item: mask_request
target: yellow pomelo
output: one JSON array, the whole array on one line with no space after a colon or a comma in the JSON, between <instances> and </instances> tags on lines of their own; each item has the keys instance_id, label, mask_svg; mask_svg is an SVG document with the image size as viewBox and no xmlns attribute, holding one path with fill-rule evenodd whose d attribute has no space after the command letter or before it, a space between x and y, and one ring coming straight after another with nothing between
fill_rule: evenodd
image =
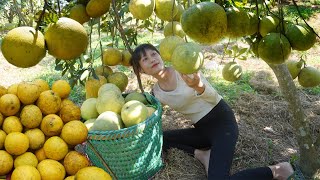
<instances>
[{"instance_id":1,"label":"yellow pomelo","mask_svg":"<svg viewBox=\"0 0 320 180\"><path fill-rule=\"evenodd\" d=\"M75 145L83 143L86 140L88 133L87 127L79 120L74 120L65 124L62 129L60 136L68 145Z\"/></svg>"},{"instance_id":2,"label":"yellow pomelo","mask_svg":"<svg viewBox=\"0 0 320 180\"><path fill-rule=\"evenodd\" d=\"M13 166L13 161L14 163L12 156L7 152L3 150L0 150L0 176L6 175L7 174L12 170Z\"/></svg>"},{"instance_id":3,"label":"yellow pomelo","mask_svg":"<svg viewBox=\"0 0 320 180\"><path fill-rule=\"evenodd\" d=\"M123 123L119 114L116 113L111 111L106 111L102 113L101 113L94 122L94 123L90 130L95 131L103 131L114 130L118 130L124 127Z\"/></svg>"},{"instance_id":4,"label":"yellow pomelo","mask_svg":"<svg viewBox=\"0 0 320 180\"><path fill-rule=\"evenodd\" d=\"M112 180L111 176L106 172L102 169L98 167L93 166L89 166L81 169L75 174L75 179L80 180Z\"/></svg>"},{"instance_id":5,"label":"yellow pomelo","mask_svg":"<svg viewBox=\"0 0 320 180\"><path fill-rule=\"evenodd\" d=\"M226 10L227 18L227 36L231 38L239 38L245 36L247 33L247 28L248 28L250 24L250 20L248 14L243 10L239 8L233 7L231 7Z\"/></svg>"},{"instance_id":6,"label":"yellow pomelo","mask_svg":"<svg viewBox=\"0 0 320 180\"><path fill-rule=\"evenodd\" d=\"M276 32L277 26L278 26L280 21L279 20L277 17L273 16L264 16L260 21L259 27L259 31L262 37L266 36L268 33L272 32Z\"/></svg>"},{"instance_id":7,"label":"yellow pomelo","mask_svg":"<svg viewBox=\"0 0 320 180\"><path fill-rule=\"evenodd\" d=\"M47 136L55 136L60 134L64 124L63 123L62 119L57 115L55 114L49 114L44 117L40 125L40 128L43 133Z\"/></svg>"},{"instance_id":8,"label":"yellow pomelo","mask_svg":"<svg viewBox=\"0 0 320 180\"><path fill-rule=\"evenodd\" d=\"M181 16L184 11L184 8L182 4L178 4L177 6L177 10L178 10L176 15L174 16L173 21L177 21L180 22Z\"/></svg>"},{"instance_id":9,"label":"yellow pomelo","mask_svg":"<svg viewBox=\"0 0 320 180\"><path fill-rule=\"evenodd\" d=\"M85 85L86 99L93 98L94 98L98 97L98 93L99 89L103 84L107 83L107 79L104 76L98 75L98 79L97 79L93 77L89 77L87 81L86 79Z\"/></svg>"},{"instance_id":10,"label":"yellow pomelo","mask_svg":"<svg viewBox=\"0 0 320 180\"><path fill-rule=\"evenodd\" d=\"M52 85L52 91L56 92L60 97L62 99L67 98L69 95L71 91L71 87L69 83L65 80L59 80L55 81Z\"/></svg>"},{"instance_id":11,"label":"yellow pomelo","mask_svg":"<svg viewBox=\"0 0 320 180\"><path fill-rule=\"evenodd\" d=\"M43 147L35 151L35 154L38 160L38 162L40 162L45 159L47 159L47 158L44 151Z\"/></svg>"},{"instance_id":12,"label":"yellow pomelo","mask_svg":"<svg viewBox=\"0 0 320 180\"><path fill-rule=\"evenodd\" d=\"M128 78L125 74L125 73L118 71L120 72L115 72L111 74L107 77L107 81L110 83L115 84L121 91L121 92L125 91L128 84Z\"/></svg>"},{"instance_id":13,"label":"yellow pomelo","mask_svg":"<svg viewBox=\"0 0 320 180\"><path fill-rule=\"evenodd\" d=\"M42 120L42 113L40 109L35 105L28 105L24 107L23 108L20 114L20 118L22 125L28 128L35 128L39 126Z\"/></svg>"},{"instance_id":14,"label":"yellow pomelo","mask_svg":"<svg viewBox=\"0 0 320 180\"><path fill-rule=\"evenodd\" d=\"M120 114L122 106L124 105L125 101L121 94L119 94L113 91L105 91L102 95L97 98L96 107L97 110L99 114L100 114L106 111L112 111L116 113Z\"/></svg>"},{"instance_id":15,"label":"yellow pomelo","mask_svg":"<svg viewBox=\"0 0 320 180\"><path fill-rule=\"evenodd\" d=\"M75 176L69 176L64 179L65 180L75 180Z\"/></svg>"},{"instance_id":16,"label":"yellow pomelo","mask_svg":"<svg viewBox=\"0 0 320 180\"><path fill-rule=\"evenodd\" d=\"M302 69L298 76L298 80L299 84L303 87L314 87L320 85L320 70L317 69L313 67L309 66Z\"/></svg>"},{"instance_id":17,"label":"yellow pomelo","mask_svg":"<svg viewBox=\"0 0 320 180\"><path fill-rule=\"evenodd\" d=\"M183 74L191 74L196 72L202 67L204 60L204 56L201 50L200 46L195 43L191 42L188 42L176 47L172 55L172 64L175 69L179 72Z\"/></svg>"},{"instance_id":18,"label":"yellow pomelo","mask_svg":"<svg viewBox=\"0 0 320 180\"><path fill-rule=\"evenodd\" d=\"M66 174L64 166L62 164L55 160L49 159L45 159L45 160L40 161L37 167L38 171L39 171L41 176L41 180L62 180L64 179Z\"/></svg>"},{"instance_id":19,"label":"yellow pomelo","mask_svg":"<svg viewBox=\"0 0 320 180\"><path fill-rule=\"evenodd\" d=\"M24 134L28 137L29 141L29 148L32 150L36 150L42 147L45 141L45 136L43 132L39 129L38 128L34 128L34 129L27 130Z\"/></svg>"},{"instance_id":20,"label":"yellow pomelo","mask_svg":"<svg viewBox=\"0 0 320 180\"><path fill-rule=\"evenodd\" d=\"M14 167L16 168L20 166L27 165L34 166L32 167L37 167L38 163L38 159L37 158L33 153L29 152L26 152L16 157L14 161Z\"/></svg>"},{"instance_id":21,"label":"yellow pomelo","mask_svg":"<svg viewBox=\"0 0 320 180\"><path fill-rule=\"evenodd\" d=\"M0 113L0 128L2 126L4 119L4 118L1 112Z\"/></svg>"},{"instance_id":22,"label":"yellow pomelo","mask_svg":"<svg viewBox=\"0 0 320 180\"><path fill-rule=\"evenodd\" d=\"M6 94L2 96L1 95L0 102L0 111L3 115L7 116L11 116L17 114L20 108L20 101L18 97L16 95L12 94Z\"/></svg>"},{"instance_id":23,"label":"yellow pomelo","mask_svg":"<svg viewBox=\"0 0 320 180\"><path fill-rule=\"evenodd\" d=\"M161 40L161 41L159 45L159 51L163 60L167 61L171 61L172 55L176 47L186 42L183 39L178 36L168 36Z\"/></svg>"},{"instance_id":24,"label":"yellow pomelo","mask_svg":"<svg viewBox=\"0 0 320 180\"><path fill-rule=\"evenodd\" d=\"M12 132L22 132L23 128L22 124L19 118L15 116L10 116L6 118L5 117L2 127L2 129L8 134Z\"/></svg>"},{"instance_id":25,"label":"yellow pomelo","mask_svg":"<svg viewBox=\"0 0 320 180\"><path fill-rule=\"evenodd\" d=\"M82 104L80 109L81 111L81 117L85 120L96 118L97 118L99 114L98 113L96 108L96 104L97 100L96 98L88 98L90 99L86 99Z\"/></svg>"},{"instance_id":26,"label":"yellow pomelo","mask_svg":"<svg viewBox=\"0 0 320 180\"><path fill-rule=\"evenodd\" d=\"M34 66L42 60L46 54L45 41L43 34L39 31L35 31L35 29L31 27L24 26L15 28L8 32L6 36L4 37L2 42L1 49L3 55L9 63L17 67L26 68Z\"/></svg>"},{"instance_id":27,"label":"yellow pomelo","mask_svg":"<svg viewBox=\"0 0 320 180\"><path fill-rule=\"evenodd\" d=\"M29 141L28 137L24 134L20 132L14 132L7 134L4 145L7 152L12 155L20 155L26 152L29 147Z\"/></svg>"},{"instance_id":28,"label":"yellow pomelo","mask_svg":"<svg viewBox=\"0 0 320 180\"><path fill-rule=\"evenodd\" d=\"M40 93L47 90L50 90L50 86L49 86L48 82L42 79L36 79L32 81L32 83L38 85L39 87L39 89Z\"/></svg>"},{"instance_id":29,"label":"yellow pomelo","mask_svg":"<svg viewBox=\"0 0 320 180\"><path fill-rule=\"evenodd\" d=\"M75 20L81 24L82 24L89 21L90 20L90 16L88 15L86 11L86 7L85 6L81 4L78 4L74 6L70 9L70 14L69 16L70 18Z\"/></svg>"},{"instance_id":30,"label":"yellow pomelo","mask_svg":"<svg viewBox=\"0 0 320 180\"><path fill-rule=\"evenodd\" d=\"M242 69L240 65L239 65L235 62L230 62L226 64L225 64L222 70L222 75L225 80L233 82L240 79L242 74Z\"/></svg>"},{"instance_id":31,"label":"yellow pomelo","mask_svg":"<svg viewBox=\"0 0 320 180\"><path fill-rule=\"evenodd\" d=\"M303 61L297 61L289 60L291 61L287 61L285 62L287 66L289 71L292 78L293 79L295 79L298 75L303 67L303 63L304 65Z\"/></svg>"},{"instance_id":32,"label":"yellow pomelo","mask_svg":"<svg viewBox=\"0 0 320 180\"><path fill-rule=\"evenodd\" d=\"M122 60L122 55L120 51L116 48L108 47L110 48L105 49L103 52L103 64L110 66L114 66L120 64Z\"/></svg>"},{"instance_id":33,"label":"yellow pomelo","mask_svg":"<svg viewBox=\"0 0 320 180\"><path fill-rule=\"evenodd\" d=\"M111 0L90 0L86 6L86 11L89 16L95 18L102 16L104 14L109 11L111 3Z\"/></svg>"},{"instance_id":34,"label":"yellow pomelo","mask_svg":"<svg viewBox=\"0 0 320 180\"><path fill-rule=\"evenodd\" d=\"M13 84L8 87L8 91L7 92L8 94L12 94L17 95L17 88L19 84L17 83L15 84Z\"/></svg>"},{"instance_id":35,"label":"yellow pomelo","mask_svg":"<svg viewBox=\"0 0 320 180\"><path fill-rule=\"evenodd\" d=\"M105 65L101 65L97 67L96 66L95 71L96 75L98 75L106 77L111 74L113 73L112 67L111 69L109 66Z\"/></svg>"},{"instance_id":36,"label":"yellow pomelo","mask_svg":"<svg viewBox=\"0 0 320 180\"><path fill-rule=\"evenodd\" d=\"M227 16L225 11L222 7L217 4L213 2L203 2L196 4L185 10L181 17L181 24L184 31L189 37L196 41L200 43L209 44L216 43L226 35L227 31Z\"/></svg>"},{"instance_id":37,"label":"yellow pomelo","mask_svg":"<svg viewBox=\"0 0 320 180\"><path fill-rule=\"evenodd\" d=\"M288 58L291 52L291 46L289 42L285 36L279 33L268 33L266 36L261 39L259 43L258 48L259 57L268 63L275 64L280 64L285 62Z\"/></svg>"},{"instance_id":38,"label":"yellow pomelo","mask_svg":"<svg viewBox=\"0 0 320 180\"><path fill-rule=\"evenodd\" d=\"M172 22L169 22L165 25L164 30L164 35L165 37L170 36L174 36L174 35L178 36L182 38L184 38L186 34L185 33L182 28L181 24L179 22L175 21L170 21Z\"/></svg>"},{"instance_id":39,"label":"yellow pomelo","mask_svg":"<svg viewBox=\"0 0 320 180\"><path fill-rule=\"evenodd\" d=\"M121 110L121 118L126 128L127 127L133 126L140 123L147 119L148 115L148 110L146 106L142 103L139 101L135 100L131 100L131 101L126 102L123 106Z\"/></svg>"},{"instance_id":40,"label":"yellow pomelo","mask_svg":"<svg viewBox=\"0 0 320 180\"><path fill-rule=\"evenodd\" d=\"M8 91L5 87L0 85L0 97L3 96L3 95L8 93Z\"/></svg>"},{"instance_id":41,"label":"yellow pomelo","mask_svg":"<svg viewBox=\"0 0 320 180\"><path fill-rule=\"evenodd\" d=\"M81 112L80 107L79 107L76 105L67 105L63 106L60 110L59 115L64 123L66 123L73 120L80 120L81 116Z\"/></svg>"},{"instance_id":42,"label":"yellow pomelo","mask_svg":"<svg viewBox=\"0 0 320 180\"><path fill-rule=\"evenodd\" d=\"M41 180L41 177L39 172L36 168L36 167L28 165L22 165L24 166L20 166L14 169L11 176L11 180L28 180L26 179L33 180Z\"/></svg>"},{"instance_id":43,"label":"yellow pomelo","mask_svg":"<svg viewBox=\"0 0 320 180\"><path fill-rule=\"evenodd\" d=\"M133 17L137 19L144 20L150 17L152 14L154 10L155 6L155 1L153 0L130 0L129 6L129 10Z\"/></svg>"},{"instance_id":44,"label":"yellow pomelo","mask_svg":"<svg viewBox=\"0 0 320 180\"><path fill-rule=\"evenodd\" d=\"M70 151L65 157L63 161L63 164L68 175L74 175L81 169L89 166L90 164L89 159L88 161L87 157L76 151Z\"/></svg>"},{"instance_id":45,"label":"yellow pomelo","mask_svg":"<svg viewBox=\"0 0 320 180\"><path fill-rule=\"evenodd\" d=\"M66 98L64 99L62 99L60 109L61 110L64 106L69 105L75 105L74 102L73 103L70 99Z\"/></svg>"},{"instance_id":46,"label":"yellow pomelo","mask_svg":"<svg viewBox=\"0 0 320 180\"><path fill-rule=\"evenodd\" d=\"M169 21L173 20L174 17L178 12L177 6L177 2L174 0L155 0L155 13L158 18L164 21Z\"/></svg>"},{"instance_id":47,"label":"yellow pomelo","mask_svg":"<svg viewBox=\"0 0 320 180\"><path fill-rule=\"evenodd\" d=\"M39 97L36 103L36 104L40 109L41 111L44 115L53 114L57 113L60 109L61 105L61 99L59 95L53 91L52 90L49 90L42 92Z\"/></svg>"},{"instance_id":48,"label":"yellow pomelo","mask_svg":"<svg viewBox=\"0 0 320 180\"><path fill-rule=\"evenodd\" d=\"M131 66L130 61L132 55L131 54L128 50L123 50L122 53L122 60L121 64L125 66Z\"/></svg>"},{"instance_id":49,"label":"yellow pomelo","mask_svg":"<svg viewBox=\"0 0 320 180\"><path fill-rule=\"evenodd\" d=\"M257 14L250 12L248 12L249 20L249 26L245 29L247 29L247 33L245 34L250 35L252 35L258 32L259 30L259 20L260 20L258 16L257 15Z\"/></svg>"},{"instance_id":50,"label":"yellow pomelo","mask_svg":"<svg viewBox=\"0 0 320 180\"><path fill-rule=\"evenodd\" d=\"M309 49L315 44L316 40L316 34L306 25L288 24L290 25L285 26L285 35L288 39L293 49L301 51L305 51Z\"/></svg>"},{"instance_id":51,"label":"yellow pomelo","mask_svg":"<svg viewBox=\"0 0 320 180\"><path fill-rule=\"evenodd\" d=\"M49 54L50 54L56 58L66 60L70 60L78 57L86 50L88 43L88 37L87 33L85 29L81 24L74 20L66 17L61 17L56 23L50 24L45 34L45 39Z\"/></svg>"},{"instance_id":52,"label":"yellow pomelo","mask_svg":"<svg viewBox=\"0 0 320 180\"><path fill-rule=\"evenodd\" d=\"M142 93L136 92L132 92L128 94L125 98L125 102L127 102L131 100L136 100L141 102L146 105L147 103L148 105L148 102L146 98Z\"/></svg>"},{"instance_id":53,"label":"yellow pomelo","mask_svg":"<svg viewBox=\"0 0 320 180\"><path fill-rule=\"evenodd\" d=\"M68 152L68 146L66 142L61 138L57 136L53 136L46 140L43 147L46 157L50 159L56 160L58 161L63 159ZM41 161L42 162L45 160Z\"/></svg>"},{"instance_id":54,"label":"yellow pomelo","mask_svg":"<svg viewBox=\"0 0 320 180\"><path fill-rule=\"evenodd\" d=\"M17 88L17 95L21 102L26 105L34 103L38 98L40 94L40 90L38 85L31 83L27 82L23 82L19 84Z\"/></svg>"},{"instance_id":55,"label":"yellow pomelo","mask_svg":"<svg viewBox=\"0 0 320 180\"><path fill-rule=\"evenodd\" d=\"M114 91L114 93L119 94L117 95L121 95L122 92L121 91L115 84L111 83L107 83L103 85L99 88L98 95L98 97L105 93L105 92Z\"/></svg>"},{"instance_id":56,"label":"yellow pomelo","mask_svg":"<svg viewBox=\"0 0 320 180\"><path fill-rule=\"evenodd\" d=\"M0 150L3 149L4 149L4 142L7 134L5 133L6 132L0 129Z\"/></svg>"}]
</instances>

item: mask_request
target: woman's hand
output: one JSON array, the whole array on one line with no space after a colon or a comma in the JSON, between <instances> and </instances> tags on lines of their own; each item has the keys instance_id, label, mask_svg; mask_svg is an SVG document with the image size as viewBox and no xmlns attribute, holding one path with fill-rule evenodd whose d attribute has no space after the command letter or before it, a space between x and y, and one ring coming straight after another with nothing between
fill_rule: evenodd
<instances>
[{"instance_id":1,"label":"woman's hand","mask_svg":"<svg viewBox=\"0 0 320 180\"><path fill-rule=\"evenodd\" d=\"M205 89L205 85L203 83L200 78L200 74L198 71L197 73L189 74L182 74L180 73L182 78L188 86L196 90L198 94L202 94L203 93Z\"/></svg>"}]
</instances>

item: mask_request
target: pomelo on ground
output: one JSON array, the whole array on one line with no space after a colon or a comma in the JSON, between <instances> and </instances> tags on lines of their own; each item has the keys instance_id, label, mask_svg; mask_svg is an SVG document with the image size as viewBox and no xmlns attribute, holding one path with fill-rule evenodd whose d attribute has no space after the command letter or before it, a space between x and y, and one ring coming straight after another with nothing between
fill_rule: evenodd
<instances>
[{"instance_id":1,"label":"pomelo on ground","mask_svg":"<svg viewBox=\"0 0 320 180\"><path fill-rule=\"evenodd\" d=\"M202 2L193 5L184 11L181 17L181 24L184 31L190 38L200 43L207 44L212 44L217 42L225 36L227 32L227 16L225 10L219 5L213 2Z\"/></svg>"},{"instance_id":2,"label":"pomelo on ground","mask_svg":"<svg viewBox=\"0 0 320 180\"><path fill-rule=\"evenodd\" d=\"M81 169L75 174L75 179L80 180L112 180L111 176L106 172L102 169L98 167L93 166L89 166Z\"/></svg>"},{"instance_id":3,"label":"pomelo on ground","mask_svg":"<svg viewBox=\"0 0 320 180\"><path fill-rule=\"evenodd\" d=\"M191 42L188 42L176 47L172 55L172 64L175 69L179 72L183 74L191 74L197 72L203 65L204 60L204 56L201 50L200 46L195 43Z\"/></svg>"}]
</instances>

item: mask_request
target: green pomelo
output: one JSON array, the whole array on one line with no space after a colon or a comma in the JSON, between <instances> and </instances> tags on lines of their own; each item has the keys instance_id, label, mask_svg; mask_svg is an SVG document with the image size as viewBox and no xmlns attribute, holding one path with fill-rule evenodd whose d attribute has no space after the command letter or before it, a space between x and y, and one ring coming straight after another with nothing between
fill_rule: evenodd
<instances>
[{"instance_id":1,"label":"green pomelo","mask_svg":"<svg viewBox=\"0 0 320 180\"><path fill-rule=\"evenodd\" d=\"M289 56L291 51L291 47L289 42L285 36L279 33L269 33L264 37L260 40L258 48L259 57L268 63L275 64L280 64L284 62L288 59Z\"/></svg>"},{"instance_id":2,"label":"green pomelo","mask_svg":"<svg viewBox=\"0 0 320 180\"><path fill-rule=\"evenodd\" d=\"M155 8L155 1L153 0L130 0L129 6L129 10L133 17L137 19L144 20L150 17L152 14Z\"/></svg>"},{"instance_id":3,"label":"green pomelo","mask_svg":"<svg viewBox=\"0 0 320 180\"><path fill-rule=\"evenodd\" d=\"M227 32L227 17L226 13L222 7L217 4L213 2L201 2L193 5L189 8L185 10L181 17L181 24L184 31L189 37L196 41L200 43L207 44L212 44L217 42L225 36Z\"/></svg>"},{"instance_id":4,"label":"green pomelo","mask_svg":"<svg viewBox=\"0 0 320 180\"><path fill-rule=\"evenodd\" d=\"M178 11L176 15L174 16L173 21L177 21L180 22L181 16L185 9L184 8L182 4L178 4L177 7Z\"/></svg>"},{"instance_id":5,"label":"green pomelo","mask_svg":"<svg viewBox=\"0 0 320 180\"><path fill-rule=\"evenodd\" d=\"M197 72L203 65L204 60L204 56L201 50L200 46L195 43L191 42L188 42L176 47L172 55L172 64L174 68L175 69L179 72L183 74L191 74Z\"/></svg>"},{"instance_id":6,"label":"green pomelo","mask_svg":"<svg viewBox=\"0 0 320 180\"><path fill-rule=\"evenodd\" d=\"M124 73L119 71L120 72L115 72L111 74L107 77L107 81L110 83L115 84L121 91L121 92L125 91L126 88L128 84L128 78Z\"/></svg>"},{"instance_id":7,"label":"green pomelo","mask_svg":"<svg viewBox=\"0 0 320 180\"><path fill-rule=\"evenodd\" d=\"M148 117L152 116L152 115L156 110L156 109L150 106L147 106L148 112Z\"/></svg>"},{"instance_id":8,"label":"green pomelo","mask_svg":"<svg viewBox=\"0 0 320 180\"><path fill-rule=\"evenodd\" d=\"M295 79L298 75L303 67L303 61L286 61L286 64L292 78L293 79Z\"/></svg>"},{"instance_id":9,"label":"green pomelo","mask_svg":"<svg viewBox=\"0 0 320 180\"><path fill-rule=\"evenodd\" d=\"M302 69L298 76L298 81L301 86L306 87L314 87L320 85L320 71L317 69L313 67L306 67Z\"/></svg>"},{"instance_id":10,"label":"green pomelo","mask_svg":"<svg viewBox=\"0 0 320 180\"><path fill-rule=\"evenodd\" d=\"M98 117L99 113L97 112L96 105L97 99L95 98L88 98L90 99L86 99L82 104L80 109L81 111L81 117L85 120L86 120Z\"/></svg>"},{"instance_id":11,"label":"green pomelo","mask_svg":"<svg viewBox=\"0 0 320 180\"><path fill-rule=\"evenodd\" d=\"M148 110L146 106L142 103L138 101L134 100L133 100L126 102L123 106L121 110L121 117L125 127L128 127L133 126L140 123L147 119L148 115Z\"/></svg>"},{"instance_id":12,"label":"green pomelo","mask_svg":"<svg viewBox=\"0 0 320 180\"><path fill-rule=\"evenodd\" d=\"M104 92L102 95L97 98L96 107L98 113L100 114L106 111L112 111L116 113L120 114L122 106L124 105L125 101L121 94L119 94L113 91L106 91L108 92Z\"/></svg>"},{"instance_id":13,"label":"green pomelo","mask_svg":"<svg viewBox=\"0 0 320 180\"><path fill-rule=\"evenodd\" d=\"M263 17L260 21L259 31L262 37L266 36L268 33L272 32L276 32L277 27L279 24L279 19L277 17L271 16L267 16Z\"/></svg>"},{"instance_id":14,"label":"green pomelo","mask_svg":"<svg viewBox=\"0 0 320 180\"><path fill-rule=\"evenodd\" d=\"M105 83L107 84L103 84L99 89L98 92L98 96L101 96L104 92L113 91L117 94L121 95L121 91L115 84L111 83Z\"/></svg>"},{"instance_id":15,"label":"green pomelo","mask_svg":"<svg viewBox=\"0 0 320 180\"><path fill-rule=\"evenodd\" d=\"M178 13L177 4L178 3L174 0L155 0L155 13L158 18L164 21L172 21L174 16Z\"/></svg>"},{"instance_id":16,"label":"green pomelo","mask_svg":"<svg viewBox=\"0 0 320 180\"><path fill-rule=\"evenodd\" d=\"M125 102L131 101L132 100L136 100L143 103L144 104L148 104L148 102L146 98L142 93L136 92L132 92L128 94L125 98Z\"/></svg>"},{"instance_id":17,"label":"green pomelo","mask_svg":"<svg viewBox=\"0 0 320 180\"><path fill-rule=\"evenodd\" d=\"M227 18L227 36L231 38L237 38L245 36L247 33L247 28L248 28L250 24L250 20L248 14L243 10L235 7L231 7L226 10Z\"/></svg>"},{"instance_id":18,"label":"green pomelo","mask_svg":"<svg viewBox=\"0 0 320 180\"><path fill-rule=\"evenodd\" d=\"M289 41L293 49L300 51L305 51L309 49L315 44L316 40L316 35L310 28L305 25L290 24L286 26L285 30L285 34Z\"/></svg>"},{"instance_id":19,"label":"green pomelo","mask_svg":"<svg viewBox=\"0 0 320 180\"><path fill-rule=\"evenodd\" d=\"M164 30L164 35L165 37L170 36L174 36L174 35L178 36L182 38L184 38L186 34L185 33L182 28L181 24L179 22L175 21L170 21L172 22L169 22L165 25Z\"/></svg>"},{"instance_id":20,"label":"green pomelo","mask_svg":"<svg viewBox=\"0 0 320 180\"><path fill-rule=\"evenodd\" d=\"M167 36L160 42L159 47L159 51L163 60L167 61L171 61L173 52L174 52L175 48L184 43L186 42L181 38L178 36Z\"/></svg>"},{"instance_id":21,"label":"green pomelo","mask_svg":"<svg viewBox=\"0 0 320 180\"><path fill-rule=\"evenodd\" d=\"M222 75L225 80L233 82L240 79L242 74L242 69L240 65L239 65L235 62L230 62L226 64L225 64L222 70Z\"/></svg>"},{"instance_id":22,"label":"green pomelo","mask_svg":"<svg viewBox=\"0 0 320 180\"><path fill-rule=\"evenodd\" d=\"M250 47L254 55L258 57L259 56L258 53L258 48L260 40L258 39L254 39L252 43L251 42Z\"/></svg>"},{"instance_id":23,"label":"green pomelo","mask_svg":"<svg viewBox=\"0 0 320 180\"><path fill-rule=\"evenodd\" d=\"M118 130L124 127L120 115L114 112L110 111L106 111L104 112L98 116L93 125L91 128L92 131L101 131L114 130Z\"/></svg>"},{"instance_id":24,"label":"green pomelo","mask_svg":"<svg viewBox=\"0 0 320 180\"><path fill-rule=\"evenodd\" d=\"M249 12L248 11L249 21L249 26L245 29L247 29L247 35L252 35L258 32L259 30L259 18L255 13Z\"/></svg>"},{"instance_id":25,"label":"green pomelo","mask_svg":"<svg viewBox=\"0 0 320 180\"><path fill-rule=\"evenodd\" d=\"M84 124L87 128L89 132L90 131L92 130L92 127L96 119L95 118L93 119L89 119L84 122Z\"/></svg>"}]
</instances>

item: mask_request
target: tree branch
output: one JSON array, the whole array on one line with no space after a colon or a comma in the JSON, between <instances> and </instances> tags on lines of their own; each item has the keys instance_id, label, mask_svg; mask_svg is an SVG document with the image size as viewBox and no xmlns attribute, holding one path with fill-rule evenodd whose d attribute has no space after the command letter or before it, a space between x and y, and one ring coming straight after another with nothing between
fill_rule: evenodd
<instances>
[{"instance_id":1,"label":"tree branch","mask_svg":"<svg viewBox=\"0 0 320 180\"><path fill-rule=\"evenodd\" d=\"M44 0L44 4L43 9L41 13L37 22L37 24L35 30L37 31L39 28L42 21L42 19L48 6L47 1L48 0Z\"/></svg>"},{"instance_id":2,"label":"tree branch","mask_svg":"<svg viewBox=\"0 0 320 180\"><path fill-rule=\"evenodd\" d=\"M316 140L315 145L315 147L318 151L320 147L320 135L319 135Z\"/></svg>"}]
</instances>

